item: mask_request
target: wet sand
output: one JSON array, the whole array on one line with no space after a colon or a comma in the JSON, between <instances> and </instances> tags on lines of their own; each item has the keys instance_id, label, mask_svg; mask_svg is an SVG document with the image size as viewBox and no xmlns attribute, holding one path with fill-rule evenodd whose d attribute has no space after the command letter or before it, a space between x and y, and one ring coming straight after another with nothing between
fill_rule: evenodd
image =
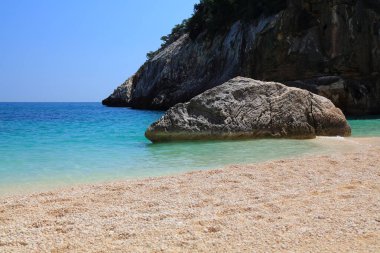
<instances>
[{"instance_id":1,"label":"wet sand","mask_svg":"<svg viewBox=\"0 0 380 253\"><path fill-rule=\"evenodd\" d=\"M223 169L193 172L180 175L112 183L80 186L31 195L0 197L0 252L225 252L380 252L380 138L367 138L342 140L342 145L355 145L358 149L326 155L313 156L248 165L230 166Z\"/></svg>"}]
</instances>

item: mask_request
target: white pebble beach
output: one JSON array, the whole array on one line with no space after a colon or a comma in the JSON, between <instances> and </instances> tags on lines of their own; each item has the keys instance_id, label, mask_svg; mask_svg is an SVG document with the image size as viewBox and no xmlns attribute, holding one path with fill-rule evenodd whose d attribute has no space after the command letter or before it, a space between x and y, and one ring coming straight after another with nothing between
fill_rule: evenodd
<instances>
[{"instance_id":1,"label":"white pebble beach","mask_svg":"<svg viewBox=\"0 0 380 253\"><path fill-rule=\"evenodd\" d=\"M247 165L231 165L222 169L192 172L179 175L101 184L75 186L43 193L0 197L0 252L380 252L380 138L363 138L356 140L360 148L354 152L312 156Z\"/></svg>"}]
</instances>

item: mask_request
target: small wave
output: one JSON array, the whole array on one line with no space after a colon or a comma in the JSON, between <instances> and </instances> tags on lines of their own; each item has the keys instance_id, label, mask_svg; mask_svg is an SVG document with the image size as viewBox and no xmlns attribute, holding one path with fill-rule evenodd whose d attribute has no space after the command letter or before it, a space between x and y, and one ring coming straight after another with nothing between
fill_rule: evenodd
<instances>
[{"instance_id":1,"label":"small wave","mask_svg":"<svg viewBox=\"0 0 380 253\"><path fill-rule=\"evenodd\" d=\"M343 141L348 139L347 138L340 136L318 136L317 139L321 139L334 140L339 140Z\"/></svg>"}]
</instances>

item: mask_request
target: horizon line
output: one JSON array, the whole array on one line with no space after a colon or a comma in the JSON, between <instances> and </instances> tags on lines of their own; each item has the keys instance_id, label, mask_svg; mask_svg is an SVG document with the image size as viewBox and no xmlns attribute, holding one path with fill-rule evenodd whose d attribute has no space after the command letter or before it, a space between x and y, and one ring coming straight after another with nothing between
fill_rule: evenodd
<instances>
[{"instance_id":1,"label":"horizon line","mask_svg":"<svg viewBox=\"0 0 380 253\"><path fill-rule=\"evenodd\" d=\"M0 101L0 103L101 103L101 101Z\"/></svg>"}]
</instances>

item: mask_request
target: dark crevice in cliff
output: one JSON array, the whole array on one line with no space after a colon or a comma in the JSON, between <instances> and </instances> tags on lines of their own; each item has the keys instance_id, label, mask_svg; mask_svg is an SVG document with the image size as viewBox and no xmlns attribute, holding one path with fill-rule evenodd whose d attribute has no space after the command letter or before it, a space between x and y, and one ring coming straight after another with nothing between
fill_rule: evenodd
<instances>
[{"instance_id":1,"label":"dark crevice in cliff","mask_svg":"<svg viewBox=\"0 0 380 253\"><path fill-rule=\"evenodd\" d=\"M310 109L310 114L312 121L312 125L316 133L317 133L317 128L316 121L314 116L313 103L313 93L309 92Z\"/></svg>"},{"instance_id":2,"label":"dark crevice in cliff","mask_svg":"<svg viewBox=\"0 0 380 253\"><path fill-rule=\"evenodd\" d=\"M269 105L269 115L270 119L269 124L269 129L271 129L272 130L271 134L273 135L274 134L273 132L273 112L272 103L270 97L271 96L267 96L267 101Z\"/></svg>"}]
</instances>

